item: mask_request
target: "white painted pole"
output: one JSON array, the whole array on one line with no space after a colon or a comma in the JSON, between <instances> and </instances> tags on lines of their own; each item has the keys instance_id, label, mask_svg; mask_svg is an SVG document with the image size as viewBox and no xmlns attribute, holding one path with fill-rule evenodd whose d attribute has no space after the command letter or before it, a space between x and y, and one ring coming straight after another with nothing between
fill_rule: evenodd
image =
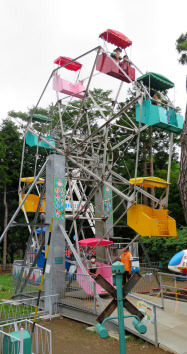
<instances>
[{"instance_id":1,"label":"white painted pole","mask_svg":"<svg viewBox=\"0 0 187 354\"><path fill-rule=\"evenodd\" d=\"M24 337L23 336L24 332L23 328L21 328L20 333L20 354L24 354L23 349L23 341Z\"/></svg>"}]
</instances>

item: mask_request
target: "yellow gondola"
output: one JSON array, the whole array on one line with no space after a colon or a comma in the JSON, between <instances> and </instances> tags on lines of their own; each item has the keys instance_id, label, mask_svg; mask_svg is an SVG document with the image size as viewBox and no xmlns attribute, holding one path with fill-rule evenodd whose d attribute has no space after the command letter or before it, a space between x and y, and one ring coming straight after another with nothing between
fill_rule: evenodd
<instances>
[{"instance_id":1,"label":"yellow gondola","mask_svg":"<svg viewBox=\"0 0 187 354\"><path fill-rule=\"evenodd\" d=\"M36 195L30 194L29 194L26 200L23 205L24 207L26 212L31 212L35 213L37 210L38 205L40 197ZM44 207L46 207L46 200L44 196L43 201L44 208L41 204L41 206L39 212L45 213ZM21 198L19 198L19 204L20 206L21 202L25 196L25 194L22 194ZM21 208L22 210L24 209L22 208Z\"/></svg>"},{"instance_id":2,"label":"yellow gondola","mask_svg":"<svg viewBox=\"0 0 187 354\"><path fill-rule=\"evenodd\" d=\"M30 194L29 194L26 200L23 205L26 212L31 212L35 213L37 210L38 205L40 197L38 195ZM21 182L26 183L24 184L29 184L33 182L35 177L23 177L25 178L21 178ZM43 205L41 205L40 210L39 212L44 213L45 213L46 202L46 198L44 194L43 201ZM45 180L46 179L40 178L39 178L37 182L37 184L44 184ZM19 206L25 195L23 193L19 199ZM21 208L22 210L24 209L22 208Z\"/></svg>"},{"instance_id":3,"label":"yellow gondola","mask_svg":"<svg viewBox=\"0 0 187 354\"><path fill-rule=\"evenodd\" d=\"M25 178L21 178L21 182L28 183L32 183L33 182L35 177L23 177ZM40 178L39 178L37 182L39 184L43 184L45 180L46 179Z\"/></svg>"},{"instance_id":4,"label":"yellow gondola","mask_svg":"<svg viewBox=\"0 0 187 354\"><path fill-rule=\"evenodd\" d=\"M168 210L164 209L155 209L150 207L146 205L138 204L133 204L127 213L127 225L130 227L142 236L146 236L153 237L151 236L172 237L177 237L176 226L176 221L168 215ZM156 177L150 176L152 177L138 177L136 180L136 185L146 188L156 188L154 187L163 188L167 188L168 184L165 180ZM129 183L135 184L135 179L130 179Z\"/></svg>"},{"instance_id":5,"label":"yellow gondola","mask_svg":"<svg viewBox=\"0 0 187 354\"><path fill-rule=\"evenodd\" d=\"M136 178L136 185L141 186L145 188L152 188L156 187L161 188L166 188L168 185L168 183L164 180L158 177L150 176L152 177L140 177ZM135 178L129 180L130 183L135 184Z\"/></svg>"}]
</instances>

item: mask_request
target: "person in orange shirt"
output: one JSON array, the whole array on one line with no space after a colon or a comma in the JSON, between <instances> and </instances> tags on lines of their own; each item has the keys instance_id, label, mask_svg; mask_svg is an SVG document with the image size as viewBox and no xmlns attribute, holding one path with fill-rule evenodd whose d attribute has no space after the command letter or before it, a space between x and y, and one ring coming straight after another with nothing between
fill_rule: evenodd
<instances>
[{"instance_id":1,"label":"person in orange shirt","mask_svg":"<svg viewBox=\"0 0 187 354\"><path fill-rule=\"evenodd\" d=\"M125 272L123 274L123 286L126 282L126 280L129 280L131 276L132 259L132 255L131 254L128 250L128 249L124 251L121 255L119 259L124 265L125 269Z\"/></svg>"}]
</instances>

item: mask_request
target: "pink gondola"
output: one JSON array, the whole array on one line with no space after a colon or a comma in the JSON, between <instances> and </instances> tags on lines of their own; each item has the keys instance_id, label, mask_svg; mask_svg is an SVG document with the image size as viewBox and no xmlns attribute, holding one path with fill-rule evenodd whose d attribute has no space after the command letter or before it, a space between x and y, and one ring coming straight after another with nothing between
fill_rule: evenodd
<instances>
[{"instance_id":1,"label":"pink gondola","mask_svg":"<svg viewBox=\"0 0 187 354\"><path fill-rule=\"evenodd\" d=\"M102 53L98 58L96 64L96 69L101 72L126 82L129 83L131 82L122 72L115 64L112 60L116 61L119 65L119 61L109 58L106 53ZM123 34L117 31L110 29L105 30L107 31L102 32L98 37L114 45L123 49L124 49L132 45L132 41L129 39ZM132 81L135 81L135 69L130 66L129 66L126 73Z\"/></svg>"},{"instance_id":2,"label":"pink gondola","mask_svg":"<svg viewBox=\"0 0 187 354\"><path fill-rule=\"evenodd\" d=\"M80 80L77 84L73 84L70 82L61 78L60 75L58 75L56 76L57 84L57 90L62 93L69 95L71 95L78 98L83 98L85 93L85 87L83 86L81 81ZM53 80L53 90L56 90L55 77Z\"/></svg>"},{"instance_id":3,"label":"pink gondola","mask_svg":"<svg viewBox=\"0 0 187 354\"><path fill-rule=\"evenodd\" d=\"M55 81L55 78L53 80L53 90L56 90L56 80L57 82L57 90L62 93L72 96L82 99L84 97L85 93L85 88L80 80L77 84L73 84L70 82L61 78L58 74ZM74 59L67 57L59 57L53 62L56 64L62 67L64 66L64 68L73 71L77 71L81 69L82 66L83 65L76 61L72 62L69 62L73 60Z\"/></svg>"},{"instance_id":4,"label":"pink gondola","mask_svg":"<svg viewBox=\"0 0 187 354\"><path fill-rule=\"evenodd\" d=\"M98 266L98 274L101 274L112 286L113 284L112 271L112 268L110 264L105 264L100 262L96 262ZM77 281L83 290L88 294L93 295L91 288L88 283L85 279L85 276L82 271L80 267L78 267L77 270ZM84 247L95 247L97 244L101 239L95 238L90 238L79 241L79 246ZM99 295L104 294L106 294L106 292L100 285L96 283L95 286L96 286L96 290ZM101 243L97 246L108 246L114 243L111 241L105 239L101 241ZM88 263L90 262L83 262L84 266L87 271L88 269ZM93 283L93 280L88 274L88 276Z\"/></svg>"}]
</instances>

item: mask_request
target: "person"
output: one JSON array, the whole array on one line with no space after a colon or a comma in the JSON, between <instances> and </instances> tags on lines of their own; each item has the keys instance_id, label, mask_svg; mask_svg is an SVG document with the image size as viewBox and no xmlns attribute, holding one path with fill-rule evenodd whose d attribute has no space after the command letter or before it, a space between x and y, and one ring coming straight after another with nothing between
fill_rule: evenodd
<instances>
[{"instance_id":1,"label":"person","mask_svg":"<svg viewBox=\"0 0 187 354\"><path fill-rule=\"evenodd\" d=\"M111 55L112 58L118 60L116 61L120 61L122 58L120 56L121 51L122 53L122 49L118 47L113 51L113 53Z\"/></svg>"},{"instance_id":2,"label":"person","mask_svg":"<svg viewBox=\"0 0 187 354\"><path fill-rule=\"evenodd\" d=\"M125 272L123 274L123 286L126 282L126 280L129 280L131 276L132 259L132 255L131 254L128 250L129 249L125 250L122 254L120 258L120 261L124 264Z\"/></svg>"},{"instance_id":3,"label":"person","mask_svg":"<svg viewBox=\"0 0 187 354\"><path fill-rule=\"evenodd\" d=\"M128 74L128 68L130 65L130 61L128 57L129 56L125 54L123 57L123 59L120 63L121 68Z\"/></svg>"},{"instance_id":4,"label":"person","mask_svg":"<svg viewBox=\"0 0 187 354\"><path fill-rule=\"evenodd\" d=\"M156 93L152 88L150 91L150 96L155 100L159 102L161 102L161 101L158 97ZM153 104L156 104L157 106L157 104L153 102Z\"/></svg>"},{"instance_id":5,"label":"person","mask_svg":"<svg viewBox=\"0 0 187 354\"><path fill-rule=\"evenodd\" d=\"M95 278L98 274L98 266L96 262L96 256L93 254L92 253L91 260L91 261L88 266L89 267L88 270L88 274L92 276L92 278Z\"/></svg>"}]
</instances>

